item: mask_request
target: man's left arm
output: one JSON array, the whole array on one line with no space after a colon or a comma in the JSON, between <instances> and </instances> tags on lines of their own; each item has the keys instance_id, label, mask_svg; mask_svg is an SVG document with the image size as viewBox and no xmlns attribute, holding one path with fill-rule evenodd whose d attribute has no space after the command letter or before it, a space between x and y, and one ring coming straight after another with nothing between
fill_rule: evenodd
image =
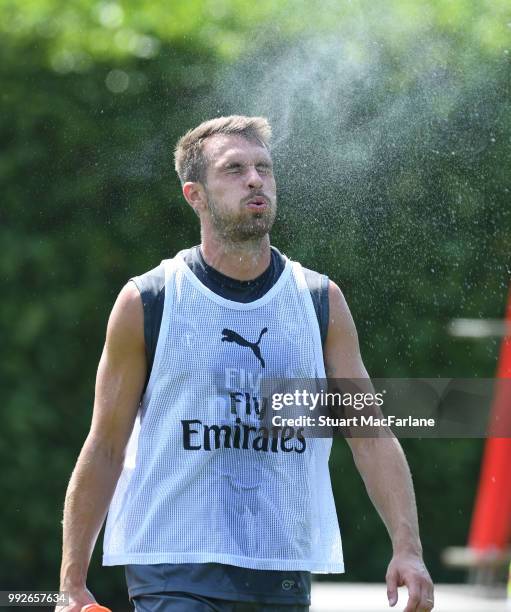
<instances>
[{"instance_id":1,"label":"man's left arm","mask_svg":"<svg viewBox=\"0 0 511 612\"><path fill-rule=\"evenodd\" d=\"M389 430L389 436L376 438L354 437L346 438L352 452L356 466L363 479L370 498L386 526L392 541L393 556L388 568L386 578L389 603L392 607L398 601L397 586L408 587L409 597L405 612L417 612L428 611L433 608L433 585L422 558L422 548L420 540L416 505L411 475L404 453L398 441ZM364 378L364 386L370 385L369 377L361 358L357 333L349 308L339 287L330 280L329 291L330 318L327 338L324 349L326 373L329 378L360 380Z\"/></svg>"}]
</instances>

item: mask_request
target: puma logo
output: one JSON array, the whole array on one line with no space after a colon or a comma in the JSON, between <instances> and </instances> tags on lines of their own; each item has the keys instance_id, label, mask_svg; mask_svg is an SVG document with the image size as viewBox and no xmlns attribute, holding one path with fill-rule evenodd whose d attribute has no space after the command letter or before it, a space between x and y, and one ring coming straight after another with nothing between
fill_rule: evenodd
<instances>
[{"instance_id":1,"label":"puma logo","mask_svg":"<svg viewBox=\"0 0 511 612\"><path fill-rule=\"evenodd\" d=\"M263 368L265 368L265 362L262 356L260 351L259 344L263 335L268 331L268 327L264 327L261 331L258 338L257 342L253 343L245 339L237 333L232 330L226 328L221 331L223 336L221 340L223 342L234 342L239 345L245 347L249 347L253 352L256 357L260 362Z\"/></svg>"}]
</instances>

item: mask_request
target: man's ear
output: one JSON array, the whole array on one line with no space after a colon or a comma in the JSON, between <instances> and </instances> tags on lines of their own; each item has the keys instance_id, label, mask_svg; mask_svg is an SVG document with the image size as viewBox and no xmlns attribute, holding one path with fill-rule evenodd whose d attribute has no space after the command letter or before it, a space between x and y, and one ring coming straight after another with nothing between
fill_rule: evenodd
<instances>
[{"instance_id":1,"label":"man's ear","mask_svg":"<svg viewBox=\"0 0 511 612\"><path fill-rule=\"evenodd\" d=\"M183 195L188 203L193 209L198 216L206 208L207 202L206 194L203 185L199 182L186 182L182 188Z\"/></svg>"}]
</instances>

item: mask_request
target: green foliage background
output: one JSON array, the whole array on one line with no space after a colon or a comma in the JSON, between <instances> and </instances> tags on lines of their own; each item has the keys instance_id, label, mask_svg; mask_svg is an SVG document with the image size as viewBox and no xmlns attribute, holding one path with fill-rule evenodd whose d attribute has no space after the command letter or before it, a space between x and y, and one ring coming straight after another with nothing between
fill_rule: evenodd
<instances>
[{"instance_id":1,"label":"green foliage background","mask_svg":"<svg viewBox=\"0 0 511 612\"><path fill-rule=\"evenodd\" d=\"M2 509L0 527L0 588L57 588L60 556L60 520L66 484L90 422L95 372L110 307L124 282L200 239L196 218L183 203L172 167L172 145L186 129L211 116L233 112L267 114L275 127L280 213L272 241L289 256L330 275L343 289L356 320L366 365L373 376L493 376L499 342L453 339L445 328L454 317L502 317L509 282L510 264L509 144L511 135L509 93L510 10L507 1L388 1L382 7L368 1L307 3L234 0L155 1L150 3L77 1L63 5L55 0L0 1L2 112L0 116L2 203L0 233L3 298L0 302L2 404L0 446ZM462 576L441 566L440 553L447 546L466 542L482 447L478 440L411 440L404 443L415 479L426 561L437 581L459 580ZM331 466L350 580L382 580L391 551L386 533L364 491L345 443L335 442ZM122 610L126 597L120 568L101 569L96 550L88 582L98 597Z\"/></svg>"}]
</instances>

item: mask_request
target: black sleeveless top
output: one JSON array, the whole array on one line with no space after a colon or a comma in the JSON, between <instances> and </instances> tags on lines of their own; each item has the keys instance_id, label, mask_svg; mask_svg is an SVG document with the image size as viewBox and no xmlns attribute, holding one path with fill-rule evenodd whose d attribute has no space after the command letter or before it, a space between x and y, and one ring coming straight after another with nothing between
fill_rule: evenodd
<instances>
[{"instance_id":1,"label":"black sleeveless top","mask_svg":"<svg viewBox=\"0 0 511 612\"><path fill-rule=\"evenodd\" d=\"M256 570L216 563L198 564L127 565L125 571L130 597L153 593L175 591L228 600L293 605L310 605L311 572L298 571ZM285 258L275 247L271 247L271 261L269 266L257 279L242 281L228 277L206 263L198 245L182 252L185 262L202 283L217 294L227 299L247 303L260 298L276 283L285 266ZM132 280L140 291L144 312L144 332L148 369L146 381L147 385L152 367L162 318L165 295L165 278L163 264ZM328 291L328 277L304 268L305 277L314 305L323 346L327 335L329 316Z\"/></svg>"}]
</instances>

